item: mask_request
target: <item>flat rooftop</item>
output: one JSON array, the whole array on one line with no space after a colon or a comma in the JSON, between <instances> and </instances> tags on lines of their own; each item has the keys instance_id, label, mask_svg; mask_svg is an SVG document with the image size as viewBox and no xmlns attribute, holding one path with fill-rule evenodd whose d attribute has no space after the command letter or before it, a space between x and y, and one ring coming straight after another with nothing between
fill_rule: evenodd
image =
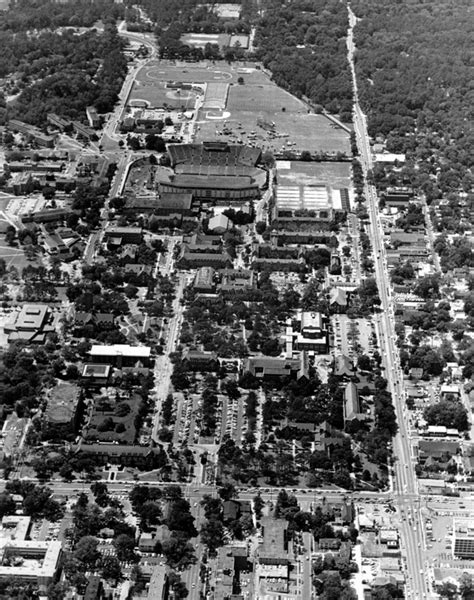
<instances>
[{"instance_id":1,"label":"flat rooftop","mask_svg":"<svg viewBox=\"0 0 474 600\"><path fill-rule=\"evenodd\" d=\"M151 347L141 346L132 346L124 344L116 344L112 345L92 345L89 355L92 356L118 356L144 358L150 357L151 351Z\"/></svg>"}]
</instances>

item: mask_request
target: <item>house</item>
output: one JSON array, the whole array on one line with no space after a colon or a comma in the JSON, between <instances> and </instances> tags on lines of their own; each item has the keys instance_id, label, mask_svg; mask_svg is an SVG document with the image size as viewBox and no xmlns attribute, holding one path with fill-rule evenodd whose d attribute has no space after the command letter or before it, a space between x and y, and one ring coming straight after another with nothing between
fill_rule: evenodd
<instances>
[{"instance_id":1,"label":"house","mask_svg":"<svg viewBox=\"0 0 474 600\"><path fill-rule=\"evenodd\" d=\"M292 359L276 357L269 357L265 356L257 357L251 357L247 359L244 364L244 370L250 373L256 378L264 380L280 380L285 378L298 379L309 377L308 358L306 352L301 352L299 358Z\"/></svg>"},{"instance_id":2,"label":"house","mask_svg":"<svg viewBox=\"0 0 474 600\"><path fill-rule=\"evenodd\" d=\"M329 306L332 314L341 314L346 312L348 307L349 301L349 295L348 291L340 287L331 288L329 295Z\"/></svg>"},{"instance_id":3,"label":"house","mask_svg":"<svg viewBox=\"0 0 474 600\"><path fill-rule=\"evenodd\" d=\"M217 355L213 352L207 352L187 349L183 355L183 363L189 370L201 372L214 372L218 370L219 366Z\"/></svg>"}]
</instances>

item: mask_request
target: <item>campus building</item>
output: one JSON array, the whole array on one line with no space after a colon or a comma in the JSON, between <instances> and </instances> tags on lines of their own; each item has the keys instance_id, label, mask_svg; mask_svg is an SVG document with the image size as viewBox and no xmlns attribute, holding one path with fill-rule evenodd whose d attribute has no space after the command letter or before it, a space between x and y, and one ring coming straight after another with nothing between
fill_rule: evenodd
<instances>
[{"instance_id":1,"label":"campus building","mask_svg":"<svg viewBox=\"0 0 474 600\"><path fill-rule=\"evenodd\" d=\"M285 337L286 347L286 353L288 357L292 357L294 351L308 351L314 354L327 354L329 351L329 338L327 318L320 313L314 312L307 312L303 311L297 317L299 331L293 329L293 323L292 318L288 320Z\"/></svg>"},{"instance_id":2,"label":"campus building","mask_svg":"<svg viewBox=\"0 0 474 600\"><path fill-rule=\"evenodd\" d=\"M12 323L5 324L4 331L9 334L8 339L9 343L14 341L21 340L33 343L44 343L46 340L46 334L54 331L54 327L50 324L52 315L48 306L40 304L24 304Z\"/></svg>"},{"instance_id":3,"label":"campus building","mask_svg":"<svg viewBox=\"0 0 474 600\"><path fill-rule=\"evenodd\" d=\"M45 594L48 586L53 582L61 565L62 551L62 544L58 541L48 541L26 540L30 527L30 517L13 515L3 517L0 530L0 580L13 580L17 583L31 584L37 586L40 593Z\"/></svg>"},{"instance_id":4,"label":"campus building","mask_svg":"<svg viewBox=\"0 0 474 600\"><path fill-rule=\"evenodd\" d=\"M133 367L139 364L144 367L148 367L150 363L151 353L151 348L144 346L132 346L124 344L116 344L112 345L93 345L89 353L90 358L92 363L107 364L118 368L127 367Z\"/></svg>"}]
</instances>

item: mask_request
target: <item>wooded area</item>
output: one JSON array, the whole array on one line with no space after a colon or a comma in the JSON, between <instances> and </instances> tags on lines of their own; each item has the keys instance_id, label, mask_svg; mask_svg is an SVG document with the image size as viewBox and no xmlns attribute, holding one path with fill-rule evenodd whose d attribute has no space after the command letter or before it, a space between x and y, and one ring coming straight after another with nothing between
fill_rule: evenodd
<instances>
[{"instance_id":1,"label":"wooded area","mask_svg":"<svg viewBox=\"0 0 474 600\"><path fill-rule=\"evenodd\" d=\"M360 19L355 29L356 63L360 100L369 117L369 132L374 138L381 135L387 140L387 150L394 152L405 152L409 162L418 166L417 172L410 171L413 177L412 183L424 190L429 201L455 190L470 191L474 182L472 172L473 121L472 58L472 2L468 0L436 0L414 3L404 0L388 3L383 0L354 0L350 5Z\"/></svg>"},{"instance_id":2,"label":"wooded area","mask_svg":"<svg viewBox=\"0 0 474 600\"><path fill-rule=\"evenodd\" d=\"M281 0L273 2L258 25L255 40L257 56L272 73L275 82L300 98L306 97L313 103L319 105L332 113L339 113L342 120L348 122L352 121L352 84L347 57L346 40L348 24L348 16L346 6L336 0L297 1L288 6Z\"/></svg>"}]
</instances>

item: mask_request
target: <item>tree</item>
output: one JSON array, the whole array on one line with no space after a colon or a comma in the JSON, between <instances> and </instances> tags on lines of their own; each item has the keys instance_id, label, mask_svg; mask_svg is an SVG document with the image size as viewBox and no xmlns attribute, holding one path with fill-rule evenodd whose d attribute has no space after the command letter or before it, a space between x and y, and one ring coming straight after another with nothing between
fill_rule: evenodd
<instances>
[{"instance_id":1,"label":"tree","mask_svg":"<svg viewBox=\"0 0 474 600\"><path fill-rule=\"evenodd\" d=\"M466 431L469 427L469 421L467 412L464 406L459 400L452 398L446 398L437 403L427 407L424 412L424 417L429 425L433 425L444 426L448 428L455 428L461 431Z\"/></svg>"},{"instance_id":2,"label":"tree","mask_svg":"<svg viewBox=\"0 0 474 600\"><path fill-rule=\"evenodd\" d=\"M182 536L174 534L169 539L164 541L161 545L161 550L165 557L168 565L173 568L185 568L190 565L195 563L197 559L196 558L193 546Z\"/></svg>"},{"instance_id":3,"label":"tree","mask_svg":"<svg viewBox=\"0 0 474 600\"><path fill-rule=\"evenodd\" d=\"M7 493L0 493L0 518L6 515L14 514L16 506L11 495Z\"/></svg>"},{"instance_id":4,"label":"tree","mask_svg":"<svg viewBox=\"0 0 474 600\"><path fill-rule=\"evenodd\" d=\"M188 589L186 587L185 583L182 581L180 576L176 572L172 571L168 575L168 580L170 588L173 590L173 596L176 600L180 600L187 597L189 593Z\"/></svg>"},{"instance_id":5,"label":"tree","mask_svg":"<svg viewBox=\"0 0 474 600\"><path fill-rule=\"evenodd\" d=\"M132 562L137 562L138 558L135 552L135 542L134 538L129 535L125 534L121 534L114 539L113 544L115 547L117 557L119 561Z\"/></svg>"},{"instance_id":6,"label":"tree","mask_svg":"<svg viewBox=\"0 0 474 600\"><path fill-rule=\"evenodd\" d=\"M437 587L437 591L441 598L448 600L454 600L458 597L458 593L457 586L450 582L446 582L441 585Z\"/></svg>"},{"instance_id":7,"label":"tree","mask_svg":"<svg viewBox=\"0 0 474 600\"><path fill-rule=\"evenodd\" d=\"M78 542L75 547L74 551L73 556L82 563L88 566L92 567L100 557L100 554L98 550L98 541L96 537L92 536L83 536Z\"/></svg>"},{"instance_id":8,"label":"tree","mask_svg":"<svg viewBox=\"0 0 474 600\"><path fill-rule=\"evenodd\" d=\"M235 487L235 486L230 483L225 483L218 491L218 493L221 499L225 501L236 497L237 495L237 491Z\"/></svg>"},{"instance_id":9,"label":"tree","mask_svg":"<svg viewBox=\"0 0 474 600\"><path fill-rule=\"evenodd\" d=\"M122 578L122 572L120 562L117 557L113 556L106 556L102 558L100 567L101 569L101 574L102 578L109 580L118 581Z\"/></svg>"},{"instance_id":10,"label":"tree","mask_svg":"<svg viewBox=\"0 0 474 600\"><path fill-rule=\"evenodd\" d=\"M208 519L202 526L200 532L201 542L206 545L210 554L214 555L218 547L224 546L224 528L222 522L216 519Z\"/></svg>"}]
</instances>

